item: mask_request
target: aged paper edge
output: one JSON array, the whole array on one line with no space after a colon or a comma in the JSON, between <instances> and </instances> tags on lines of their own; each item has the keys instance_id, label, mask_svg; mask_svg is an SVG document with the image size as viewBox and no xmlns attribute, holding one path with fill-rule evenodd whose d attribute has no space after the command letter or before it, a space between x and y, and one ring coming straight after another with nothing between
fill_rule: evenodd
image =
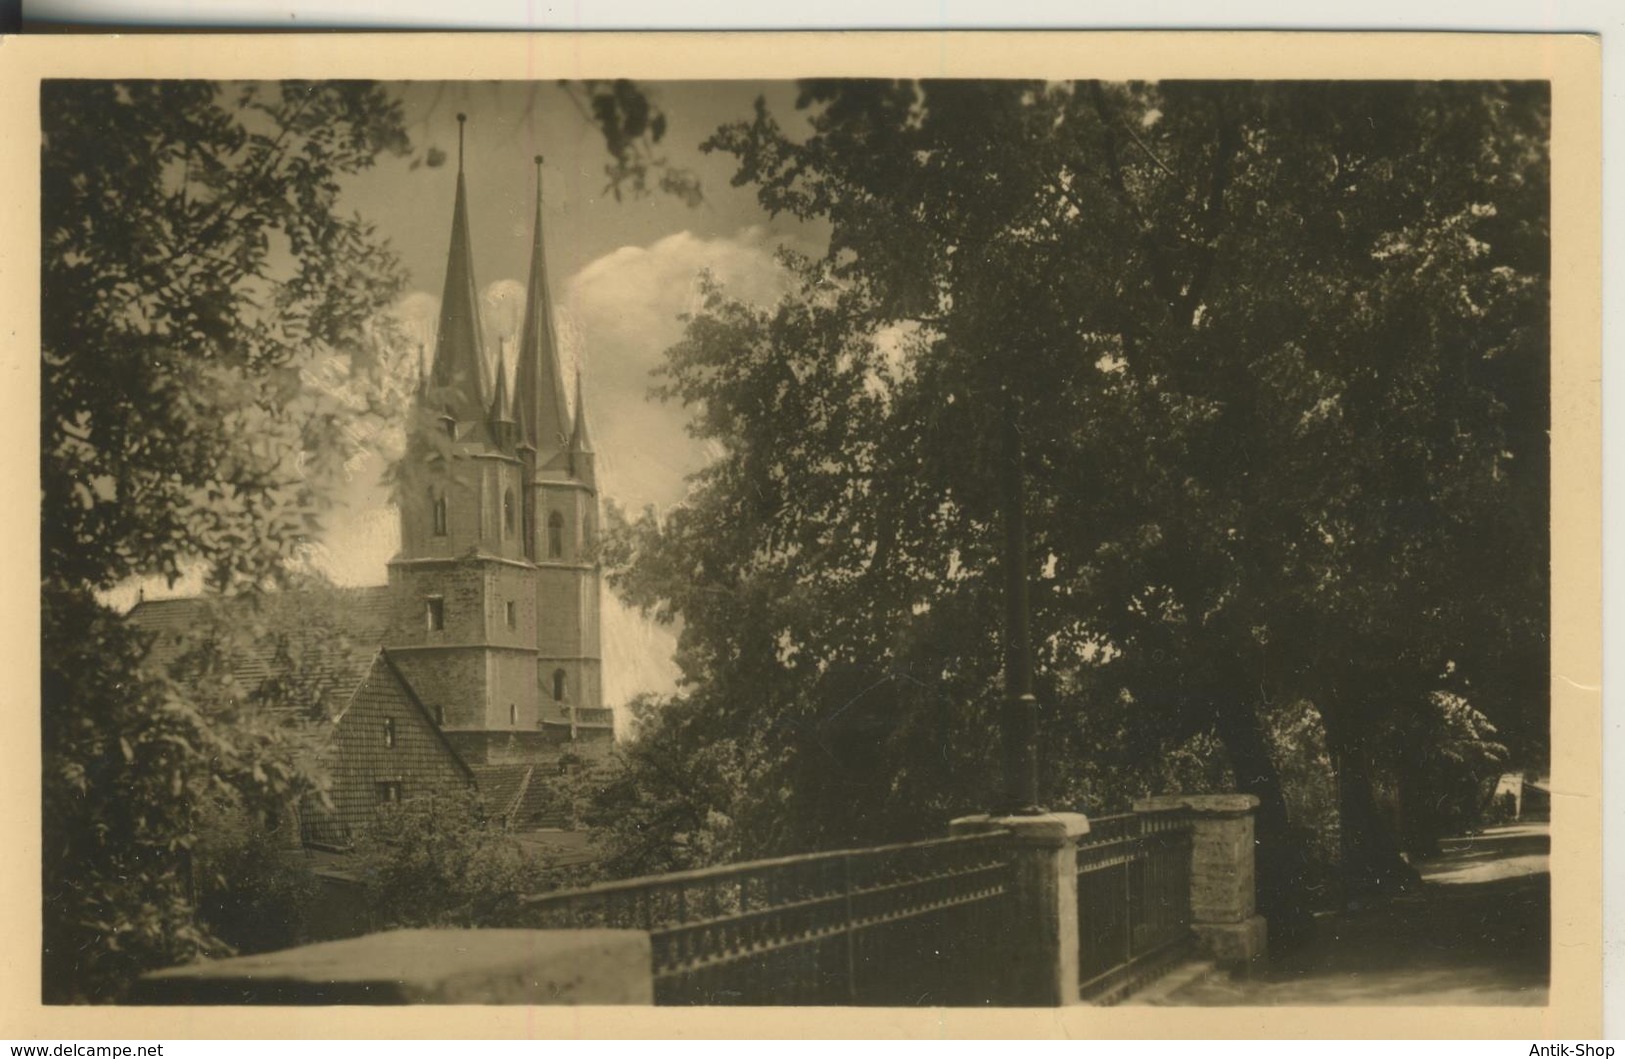
<instances>
[{"instance_id":1,"label":"aged paper edge","mask_svg":"<svg viewBox=\"0 0 1625 1059\"><path fill-rule=\"evenodd\" d=\"M622 76L652 80L880 76L1069 78L1538 79L1552 82L1553 241L1552 486L1553 963L1549 1006L1542 1008L1449 1007L974 1010L726 1009L516 1008L151 1009L42 1007L38 999L40 817L37 611L27 602L38 584L38 533L19 518L8 529L0 582L18 604L0 625L22 695L12 704L0 743L0 814L8 857L0 858L0 891L10 896L0 933L10 972L0 977L0 1036L64 1039L285 1038L986 1038L990 1037L1159 1038L1595 1038L1601 1034L1601 97L1599 40L1581 35L1416 33L1141 32L905 32L890 33L386 34L11 37L0 42L0 173L13 192L0 207L0 328L5 340L6 394L16 413L0 420L1 458L11 482L38 482L39 80L54 77L151 77L224 79L357 77L390 80L511 80Z\"/></svg>"}]
</instances>

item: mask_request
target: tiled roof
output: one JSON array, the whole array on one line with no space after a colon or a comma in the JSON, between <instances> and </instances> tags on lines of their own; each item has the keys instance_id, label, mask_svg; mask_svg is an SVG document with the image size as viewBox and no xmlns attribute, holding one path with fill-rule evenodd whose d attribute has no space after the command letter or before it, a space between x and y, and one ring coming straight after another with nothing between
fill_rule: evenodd
<instances>
[{"instance_id":1,"label":"tiled roof","mask_svg":"<svg viewBox=\"0 0 1625 1059\"><path fill-rule=\"evenodd\" d=\"M558 769L556 764L548 766L539 765L514 812L515 826L530 827L563 827L565 822L559 815L560 810L553 787L558 777Z\"/></svg>"},{"instance_id":2,"label":"tiled roof","mask_svg":"<svg viewBox=\"0 0 1625 1059\"><path fill-rule=\"evenodd\" d=\"M189 647L189 634L204 635L218 623L234 625L240 636L230 650L231 674L245 694L270 693L273 708L307 711L319 703L311 701L275 701L270 681L288 681L287 693L318 701L334 717L347 705L383 643L391 616L387 586L334 590L333 598L311 603L320 610L319 620L300 621L300 593L264 598L264 609L247 597L195 597L141 602L128 613L127 621L154 636L149 659L164 667L174 662Z\"/></svg>"},{"instance_id":3,"label":"tiled roof","mask_svg":"<svg viewBox=\"0 0 1625 1059\"><path fill-rule=\"evenodd\" d=\"M488 811L504 818L509 817L526 788L533 766L529 764L502 764L498 765L476 765L470 766L477 787Z\"/></svg>"},{"instance_id":4,"label":"tiled roof","mask_svg":"<svg viewBox=\"0 0 1625 1059\"><path fill-rule=\"evenodd\" d=\"M561 753L531 764L473 765L470 770L489 811L503 818L515 828L560 828L565 826L557 799L557 786L559 782ZM584 780L590 786L605 773L601 763L588 761L575 765L577 782Z\"/></svg>"}]
</instances>

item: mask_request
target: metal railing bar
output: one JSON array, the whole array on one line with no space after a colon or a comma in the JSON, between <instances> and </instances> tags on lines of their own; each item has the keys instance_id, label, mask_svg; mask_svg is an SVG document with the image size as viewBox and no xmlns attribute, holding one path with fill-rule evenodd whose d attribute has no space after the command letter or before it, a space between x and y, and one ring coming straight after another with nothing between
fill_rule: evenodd
<instances>
[{"instance_id":1,"label":"metal railing bar","mask_svg":"<svg viewBox=\"0 0 1625 1059\"><path fill-rule=\"evenodd\" d=\"M849 895L853 901L870 896L899 892L931 882L965 879L995 871L1002 871L1005 866L1000 863L963 871L916 878L852 891L850 895L839 891L797 901L691 921L677 921L647 928L652 934L672 935L678 932L763 921L777 915L846 902ZM986 888L991 896L1005 893L1008 887L1002 885ZM852 922L863 922L865 917L856 917ZM928 902L925 909L932 910Z\"/></svg>"},{"instance_id":2,"label":"metal railing bar","mask_svg":"<svg viewBox=\"0 0 1625 1059\"><path fill-rule=\"evenodd\" d=\"M1005 890L942 900L932 905L885 916L860 917L853 923L819 927L794 936L757 943L747 949L731 949L699 956L689 960L657 966L654 971L656 977L670 977L706 969L801 945L810 945L826 941L850 930L867 929L900 921L1002 895ZM669 936L672 932L661 931L656 933Z\"/></svg>"},{"instance_id":3,"label":"metal railing bar","mask_svg":"<svg viewBox=\"0 0 1625 1059\"><path fill-rule=\"evenodd\" d=\"M872 858L884 855L917 850L972 848L978 845L1000 846L1006 838L1003 832L949 837L878 846L800 854L614 881L566 890L526 896L521 900L525 905L533 907L580 897L590 897L623 891L676 886L686 883L708 881L792 866L809 866L847 857Z\"/></svg>"},{"instance_id":4,"label":"metal railing bar","mask_svg":"<svg viewBox=\"0 0 1625 1059\"><path fill-rule=\"evenodd\" d=\"M1148 964L1168 955L1178 947L1188 944L1193 937L1188 930L1171 937L1139 954L1129 961L1117 964L1079 984L1079 996L1086 999L1093 993L1099 993Z\"/></svg>"}]
</instances>

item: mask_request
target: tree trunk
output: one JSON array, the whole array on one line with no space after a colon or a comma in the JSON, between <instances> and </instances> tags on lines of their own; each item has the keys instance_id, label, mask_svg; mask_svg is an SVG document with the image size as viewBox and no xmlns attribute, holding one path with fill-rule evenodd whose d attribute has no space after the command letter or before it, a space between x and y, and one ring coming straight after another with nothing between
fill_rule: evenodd
<instances>
[{"instance_id":1,"label":"tree trunk","mask_svg":"<svg viewBox=\"0 0 1625 1059\"><path fill-rule=\"evenodd\" d=\"M1255 709L1247 699L1238 697L1218 701L1214 709L1217 732L1228 753L1239 792L1255 795L1261 800L1255 820L1257 891L1259 909L1268 921L1271 951L1286 951L1308 940L1313 928L1306 877L1306 850L1301 835L1291 826L1279 773Z\"/></svg>"},{"instance_id":2,"label":"tree trunk","mask_svg":"<svg viewBox=\"0 0 1625 1059\"><path fill-rule=\"evenodd\" d=\"M1348 903L1414 889L1420 880L1418 874L1403 858L1393 829L1380 812L1373 796L1369 757L1363 741L1343 723L1328 723L1333 763L1337 776L1342 883ZM1329 715L1336 717L1339 711L1333 709Z\"/></svg>"},{"instance_id":3,"label":"tree trunk","mask_svg":"<svg viewBox=\"0 0 1625 1059\"><path fill-rule=\"evenodd\" d=\"M1413 858L1426 858L1438 855L1441 833L1441 819L1436 800L1438 794L1432 793L1419 763L1403 755L1398 763L1396 775L1399 816L1397 831L1404 853Z\"/></svg>"}]
</instances>

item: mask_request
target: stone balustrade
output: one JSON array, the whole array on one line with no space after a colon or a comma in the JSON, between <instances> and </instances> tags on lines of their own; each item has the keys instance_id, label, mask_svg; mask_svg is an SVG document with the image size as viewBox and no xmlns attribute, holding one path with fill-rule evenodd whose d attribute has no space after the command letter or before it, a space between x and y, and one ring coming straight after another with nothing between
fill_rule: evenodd
<instances>
[{"instance_id":1,"label":"stone balustrade","mask_svg":"<svg viewBox=\"0 0 1625 1059\"><path fill-rule=\"evenodd\" d=\"M973 816L952 820L949 833L955 835L1002 831L1009 833L1014 847L1014 862L1011 924L997 956L1004 1003L1022 1006L1056 1006L1078 1002L1079 964L1076 843L1090 828L1083 814L1062 812L1028 816Z\"/></svg>"},{"instance_id":2,"label":"stone balustrade","mask_svg":"<svg viewBox=\"0 0 1625 1059\"><path fill-rule=\"evenodd\" d=\"M1177 794L1142 799L1133 804L1136 812L1181 812L1193 823L1191 887L1192 927L1204 949L1218 964L1236 970L1249 971L1267 956L1267 923L1256 911L1254 812L1259 804L1257 796L1242 794Z\"/></svg>"},{"instance_id":3,"label":"stone balustrade","mask_svg":"<svg viewBox=\"0 0 1625 1059\"><path fill-rule=\"evenodd\" d=\"M1226 968L1249 970L1267 954L1267 926L1255 907L1254 814L1259 799L1249 795L1165 795L1136 802L1135 814L1160 814L1162 821L1127 814L1098 818L1097 836L1084 815L1073 813L957 818L950 826L952 835L1007 834L995 847L1007 850L999 919L1002 935L975 970L986 986L979 994L1007 1006L1059 1006L1078 1002L1081 987L1094 988L1117 969L1091 961L1091 982L1080 984L1080 915L1090 916L1089 953L1116 953L1130 987L1182 940L1185 921L1207 955ZM651 938L647 930L551 929L543 930L402 930L163 970L142 978L131 999L144 1004L652 1004L655 998ZM1190 833L1189 916L1184 911L1185 865L1174 874L1146 859L1164 855L1171 826ZM732 918L743 923L761 910L745 906L749 871L784 870L778 861L711 871L732 884L740 902ZM1101 895L1094 884L1080 913L1081 854L1089 863L1091 881L1114 880ZM985 886L985 867L979 863L950 876ZM881 850L925 852L942 858L932 841ZM1172 880L1177 902L1148 886L1156 879ZM842 853L807 857L815 862L861 855ZM649 888L674 885L658 876L642 883ZM689 872L682 885L700 885Z\"/></svg>"},{"instance_id":4,"label":"stone balustrade","mask_svg":"<svg viewBox=\"0 0 1625 1059\"><path fill-rule=\"evenodd\" d=\"M444 930L400 930L256 955L203 962L150 973L137 983L131 1001L151 1005L208 1004L250 1005L519 1004L532 1005L653 1004L649 936L643 931L621 930Z\"/></svg>"}]
</instances>

